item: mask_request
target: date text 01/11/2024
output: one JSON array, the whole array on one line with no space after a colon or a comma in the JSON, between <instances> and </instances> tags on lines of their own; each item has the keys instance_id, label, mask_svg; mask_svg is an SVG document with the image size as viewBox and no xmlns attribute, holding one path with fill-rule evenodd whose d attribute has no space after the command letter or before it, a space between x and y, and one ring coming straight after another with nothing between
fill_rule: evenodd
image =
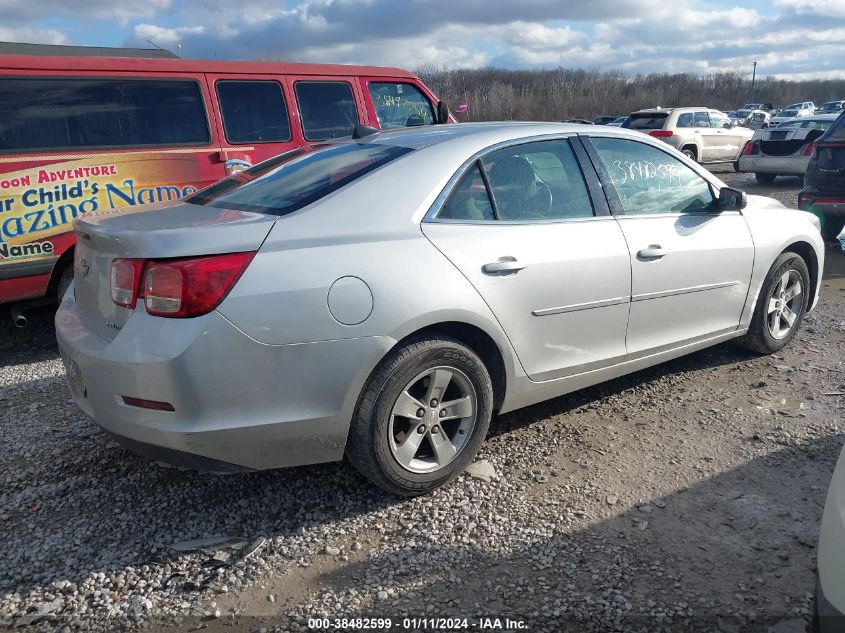
<instances>
[{"instance_id":1,"label":"date text 01/11/2024","mask_svg":"<svg viewBox=\"0 0 845 633\"><path fill-rule=\"evenodd\" d=\"M473 621L467 618L447 617L407 617L399 619L370 617L359 617L355 618L308 618L308 629L321 631L336 630L374 630L378 631L389 630L425 631L432 630L440 631L447 630L495 630L512 631L527 630L528 626L526 622L519 619L488 617L483 617Z\"/></svg>"}]
</instances>

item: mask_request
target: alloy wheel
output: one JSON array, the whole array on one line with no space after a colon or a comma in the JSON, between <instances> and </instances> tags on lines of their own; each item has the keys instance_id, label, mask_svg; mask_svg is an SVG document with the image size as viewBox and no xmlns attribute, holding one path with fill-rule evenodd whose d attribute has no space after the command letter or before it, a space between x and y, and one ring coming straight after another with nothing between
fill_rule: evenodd
<instances>
[{"instance_id":1,"label":"alloy wheel","mask_svg":"<svg viewBox=\"0 0 845 633\"><path fill-rule=\"evenodd\" d=\"M476 422L477 396L471 381L461 370L446 366L439 366L420 373L405 386L394 403L388 428L390 450L395 460L406 470L416 473L428 473L444 468L456 458L469 439Z\"/></svg>"},{"instance_id":2,"label":"alloy wheel","mask_svg":"<svg viewBox=\"0 0 845 633\"><path fill-rule=\"evenodd\" d=\"M802 276L796 271L789 268L775 285L767 306L767 321L769 332L773 338L780 340L789 335L796 323L801 312L803 299L802 294Z\"/></svg>"}]
</instances>

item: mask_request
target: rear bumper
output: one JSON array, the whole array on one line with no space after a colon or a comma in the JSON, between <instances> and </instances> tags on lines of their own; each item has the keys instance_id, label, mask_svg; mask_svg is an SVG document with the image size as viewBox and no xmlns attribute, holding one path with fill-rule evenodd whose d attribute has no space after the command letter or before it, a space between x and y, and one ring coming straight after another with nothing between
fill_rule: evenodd
<instances>
[{"instance_id":1,"label":"rear bumper","mask_svg":"<svg viewBox=\"0 0 845 633\"><path fill-rule=\"evenodd\" d=\"M803 210L810 211L817 214L841 217L845 217L845 191L834 194L822 192L813 188L806 187L799 193L799 198L802 202L800 206Z\"/></svg>"},{"instance_id":2,"label":"rear bumper","mask_svg":"<svg viewBox=\"0 0 845 633\"><path fill-rule=\"evenodd\" d=\"M195 319L162 319L148 316L139 308L112 341L101 337L86 327L75 308L73 292L68 292L56 313L56 334L69 375L78 374L67 383L76 402L98 424L132 450L160 460L202 470L224 471L274 468L341 460L351 418L366 377L395 341L386 337L369 337L290 345L266 345L249 338L216 311ZM153 410L124 404L122 395L171 404L174 411Z\"/></svg>"},{"instance_id":3,"label":"rear bumper","mask_svg":"<svg viewBox=\"0 0 845 633\"><path fill-rule=\"evenodd\" d=\"M842 633L845 629L845 614L829 602L824 593L821 587L821 583L817 580L814 599L812 618L812 633Z\"/></svg>"},{"instance_id":4,"label":"rear bumper","mask_svg":"<svg viewBox=\"0 0 845 633\"><path fill-rule=\"evenodd\" d=\"M803 176L805 172L810 159L810 156L791 156L779 157L759 155L749 155L747 156L741 156L738 160L738 171L745 173L764 173L782 175L790 175Z\"/></svg>"}]
</instances>

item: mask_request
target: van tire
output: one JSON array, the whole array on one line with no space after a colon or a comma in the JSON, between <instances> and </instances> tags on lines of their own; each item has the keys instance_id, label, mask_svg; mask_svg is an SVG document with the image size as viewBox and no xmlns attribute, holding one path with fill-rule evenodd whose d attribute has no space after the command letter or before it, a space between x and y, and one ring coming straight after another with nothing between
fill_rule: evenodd
<instances>
[{"instance_id":1,"label":"van tire","mask_svg":"<svg viewBox=\"0 0 845 633\"><path fill-rule=\"evenodd\" d=\"M61 271L57 285L57 297L59 304L62 301L66 292L74 278L73 262L71 262Z\"/></svg>"}]
</instances>

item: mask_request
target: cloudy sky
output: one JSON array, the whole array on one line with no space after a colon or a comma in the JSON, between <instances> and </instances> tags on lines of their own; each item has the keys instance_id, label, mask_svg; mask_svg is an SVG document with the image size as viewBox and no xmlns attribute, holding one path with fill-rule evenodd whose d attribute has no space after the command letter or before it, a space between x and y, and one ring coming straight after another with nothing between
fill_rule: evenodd
<instances>
[{"instance_id":1,"label":"cloudy sky","mask_svg":"<svg viewBox=\"0 0 845 633\"><path fill-rule=\"evenodd\" d=\"M425 64L446 68L492 66L511 68L574 67L627 70L633 72L705 72L725 70L750 70L752 60L758 61L758 74L789 78L845 77L845 0L516 0L0 0L0 40L82 45L150 47L150 41L188 57L227 59L261 59L373 64L417 68Z\"/></svg>"}]
</instances>

